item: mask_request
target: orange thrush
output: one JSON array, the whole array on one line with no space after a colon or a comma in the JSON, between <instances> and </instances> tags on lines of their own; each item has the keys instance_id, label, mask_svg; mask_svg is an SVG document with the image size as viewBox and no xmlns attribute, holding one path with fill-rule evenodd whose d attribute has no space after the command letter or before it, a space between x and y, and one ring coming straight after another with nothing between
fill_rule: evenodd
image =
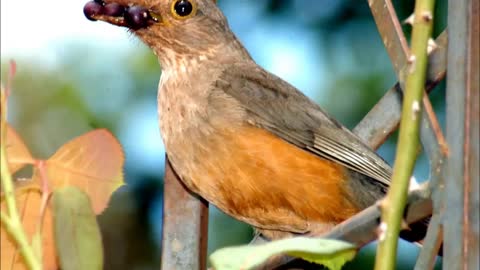
<instances>
[{"instance_id":1,"label":"orange thrush","mask_svg":"<svg viewBox=\"0 0 480 270\"><path fill-rule=\"evenodd\" d=\"M213 0L107 0L88 2L83 10L89 19L106 21L112 24L127 27L154 51L162 67L158 97L160 126L163 139L171 164L186 186L231 216L252 225L269 238L278 238L293 234L320 234L372 204L384 195L389 185L391 170L389 165L349 130L334 120L315 103L291 85L257 65L230 29L226 19Z\"/></svg>"}]
</instances>

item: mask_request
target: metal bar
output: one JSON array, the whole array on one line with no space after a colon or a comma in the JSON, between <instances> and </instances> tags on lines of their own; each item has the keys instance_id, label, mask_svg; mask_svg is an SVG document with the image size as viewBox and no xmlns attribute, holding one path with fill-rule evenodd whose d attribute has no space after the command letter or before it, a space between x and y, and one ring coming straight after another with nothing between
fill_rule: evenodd
<instances>
[{"instance_id":1,"label":"metal bar","mask_svg":"<svg viewBox=\"0 0 480 270\"><path fill-rule=\"evenodd\" d=\"M338 225L328 233L319 237L343 240L354 244L359 248L377 239L377 229L381 213L379 208L377 205L373 205ZM404 219L407 224L412 224L421 220L422 220L432 214L432 202L430 198L428 190L418 190L410 193ZM296 259L289 256L279 256L272 259L255 269L260 270L274 269L280 266L291 262ZM264 242L260 239L260 241L254 243L256 244Z\"/></svg>"},{"instance_id":2,"label":"metal bar","mask_svg":"<svg viewBox=\"0 0 480 270\"><path fill-rule=\"evenodd\" d=\"M409 48L399 21L394 8L390 0L369 0L368 2L374 18L378 29L391 60L396 74L399 81L403 81L400 75L406 65Z\"/></svg>"},{"instance_id":3,"label":"metal bar","mask_svg":"<svg viewBox=\"0 0 480 270\"><path fill-rule=\"evenodd\" d=\"M431 172L431 176L429 182L429 190L431 190L431 197L433 205L433 214L429 224L426 236L422 243L422 249L415 266L415 270L433 269L435 262L443 241L443 226L442 222L443 216L444 198L444 184L443 173L444 167L443 165L448 153L448 151L445 140L436 120L435 114L428 98L425 93L424 98L424 114L428 117L423 117L422 122L422 127L421 131L423 139L429 141L428 145L424 143L424 148L430 160Z\"/></svg>"},{"instance_id":4,"label":"metal bar","mask_svg":"<svg viewBox=\"0 0 480 270\"><path fill-rule=\"evenodd\" d=\"M464 214L465 218L464 225L464 237L465 241L464 246L464 255L465 257L464 268L473 269L480 269L479 246L479 230L480 226L479 215L480 201L479 196L480 185L479 167L480 161L480 136L479 132L480 128L480 104L480 85L479 87L480 73L479 39L480 33L480 9L478 0L470 0L468 10L468 29L469 29L467 46L468 50L467 57L466 95L465 142L464 149L465 153L464 176L465 185L464 190L465 194L464 203Z\"/></svg>"},{"instance_id":5,"label":"metal bar","mask_svg":"<svg viewBox=\"0 0 480 270\"><path fill-rule=\"evenodd\" d=\"M432 176L430 180L429 186L434 197L434 209L440 209L443 205L442 199L443 195L443 185L439 185L442 180L440 176L444 159L446 155L446 144L435 114L428 97L425 93L423 100L424 110L422 113L422 123L420 133L423 147L430 161ZM398 90L403 87L403 73L400 64L405 64L409 51L408 45L406 44L405 37L393 8L389 0L385 0L383 4L380 1L371 7L378 29L391 60L400 83L396 85ZM440 230L441 224L440 220L442 215L441 213L437 213L429 226L422 251L417 262L416 269L431 269L441 244ZM429 72L437 72L437 68L441 66L442 63L432 63L428 68ZM401 94L397 93L399 97L395 105L399 106L396 113L400 113L401 98ZM445 59L443 59L443 70L439 72L444 76L445 72ZM446 45L446 34L439 37L445 40ZM443 45L444 51L446 46Z\"/></svg>"},{"instance_id":6,"label":"metal bar","mask_svg":"<svg viewBox=\"0 0 480 270\"><path fill-rule=\"evenodd\" d=\"M424 108L424 112L425 116L422 120L421 136L424 141L429 143L423 143L423 147L426 153L430 160L432 174L432 178L436 178L441 175L437 172L442 169L441 166L443 163L443 159L445 159L448 154L448 147L442 131L435 114L429 99L425 93L423 98ZM436 182L431 182L432 185L436 184Z\"/></svg>"},{"instance_id":7,"label":"metal bar","mask_svg":"<svg viewBox=\"0 0 480 270\"><path fill-rule=\"evenodd\" d=\"M422 270L433 269L434 267L438 252L442 243L442 230L441 217L437 214L432 216L432 218L430 221L428 230L419 256L415 266L414 270Z\"/></svg>"},{"instance_id":8,"label":"metal bar","mask_svg":"<svg viewBox=\"0 0 480 270\"><path fill-rule=\"evenodd\" d=\"M392 62L399 82L395 87L397 91L397 101L391 104L395 104L396 111L386 112L392 114L398 114L398 122L399 121L401 110L401 94L400 92L403 87L403 77L405 66L409 52L409 48L399 21L392 4L390 0L384 0L382 1L369 1L370 8L377 25L378 30ZM422 125L420 134L423 146L426 151L428 156L432 163L441 157L441 150L438 146L443 146L443 134L438 127L438 123L435 115L431 109L428 114L422 112ZM445 56L440 62L433 59L429 59L427 82L427 92L433 87L429 87L431 81L438 81L445 76ZM446 55L447 34L445 30L439 37L437 41L443 51L442 56ZM429 108L431 105L427 95L423 100L424 107ZM389 127L394 130L397 126L390 125L383 128Z\"/></svg>"},{"instance_id":9,"label":"metal bar","mask_svg":"<svg viewBox=\"0 0 480 270\"><path fill-rule=\"evenodd\" d=\"M478 108L479 90L478 42L479 32L478 24L479 8L478 0L448 0L448 20L450 40L448 51L447 105L447 140L449 147L449 155L445 169L446 189L445 196L446 204L444 224L444 260L443 267L450 270L461 269L479 269L478 247L479 227L478 211L479 205L478 185L479 180L478 165L479 152L478 147L479 112Z\"/></svg>"},{"instance_id":10,"label":"metal bar","mask_svg":"<svg viewBox=\"0 0 480 270\"><path fill-rule=\"evenodd\" d=\"M202 270L206 269L206 265L208 234L208 202L189 192L173 170L167 158L166 162L164 184L164 201L162 245L161 268L167 270Z\"/></svg>"},{"instance_id":11,"label":"metal bar","mask_svg":"<svg viewBox=\"0 0 480 270\"><path fill-rule=\"evenodd\" d=\"M465 237L466 241L465 246L466 259L465 266L469 269L480 269L480 249L479 245L480 239L480 219L479 215L480 203L480 197L479 193L480 187L480 167L480 118L480 60L479 44L480 28L480 5L478 0L471 0L469 11L469 29L470 29L468 45L469 51L468 57L467 90L467 100L465 126L466 133L465 152L465 180L466 184L465 188L466 196L464 203L466 212L465 231Z\"/></svg>"},{"instance_id":12,"label":"metal bar","mask_svg":"<svg viewBox=\"0 0 480 270\"><path fill-rule=\"evenodd\" d=\"M393 87L392 87L353 130L357 135L373 149L377 149L387 139L389 135L395 131L400 120L402 93L399 82ZM437 47L429 56L429 66L426 89L428 92L432 89L444 78L446 70L447 32L445 31L436 39ZM425 133L422 126L422 134L429 134L429 132ZM422 139L422 142L428 141L428 139Z\"/></svg>"},{"instance_id":13,"label":"metal bar","mask_svg":"<svg viewBox=\"0 0 480 270\"><path fill-rule=\"evenodd\" d=\"M375 205L368 208L344 222L338 225L325 236L329 238L340 239L356 244L359 247L369 243L377 238L377 229L381 213L378 206ZM424 219L432 214L432 202L429 197L429 192L426 190L418 190L410 193L405 213L404 220L409 225Z\"/></svg>"}]
</instances>

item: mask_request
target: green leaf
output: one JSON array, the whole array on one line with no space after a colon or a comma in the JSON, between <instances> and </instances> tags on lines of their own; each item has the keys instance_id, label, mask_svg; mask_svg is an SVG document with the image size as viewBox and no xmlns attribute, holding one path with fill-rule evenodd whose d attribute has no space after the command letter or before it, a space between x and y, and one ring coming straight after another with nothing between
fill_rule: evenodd
<instances>
[{"instance_id":1,"label":"green leaf","mask_svg":"<svg viewBox=\"0 0 480 270\"><path fill-rule=\"evenodd\" d=\"M103 252L100 232L95 215L93 211L89 197L77 187L70 186L55 190L53 194L53 205L54 227L55 240L58 254L60 261L61 269L66 270L101 270L103 267Z\"/></svg>"},{"instance_id":2,"label":"green leaf","mask_svg":"<svg viewBox=\"0 0 480 270\"><path fill-rule=\"evenodd\" d=\"M301 237L293 238L276 241L261 245L250 245L235 247L228 247L216 251L210 256L210 260L215 270L234 270L243 269L241 270L253 269L266 261L273 256L283 254L301 258L307 261L323 265L332 270L339 270L347 262L353 259L356 253L356 247L351 244L337 240Z\"/></svg>"}]
</instances>

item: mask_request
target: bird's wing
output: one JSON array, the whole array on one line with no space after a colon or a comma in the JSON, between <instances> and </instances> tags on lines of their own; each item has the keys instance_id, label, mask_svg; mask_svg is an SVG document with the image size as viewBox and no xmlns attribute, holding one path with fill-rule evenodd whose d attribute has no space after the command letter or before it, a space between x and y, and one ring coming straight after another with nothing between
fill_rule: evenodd
<instances>
[{"instance_id":1,"label":"bird's wing","mask_svg":"<svg viewBox=\"0 0 480 270\"><path fill-rule=\"evenodd\" d=\"M215 82L214 86L217 91L222 91L237 100L247 112L250 123L268 130L285 140L328 160L337 162L352 170L368 176L385 185L389 185L391 174L391 168L387 163L350 131L330 117L316 104L291 85L272 74L253 64L246 65L234 64L225 69Z\"/></svg>"}]
</instances>

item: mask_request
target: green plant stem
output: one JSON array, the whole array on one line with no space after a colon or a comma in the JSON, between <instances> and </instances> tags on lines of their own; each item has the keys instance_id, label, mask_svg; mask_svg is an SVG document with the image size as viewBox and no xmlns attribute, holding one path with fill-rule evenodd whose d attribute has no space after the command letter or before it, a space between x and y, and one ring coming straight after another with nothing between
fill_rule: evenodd
<instances>
[{"instance_id":1,"label":"green plant stem","mask_svg":"<svg viewBox=\"0 0 480 270\"><path fill-rule=\"evenodd\" d=\"M385 198L380 205L382 209L382 221L379 232L379 243L376 257L375 270L384 270L395 269L396 263L396 257L399 233L401 229L403 216L408 193L409 181L412 174L415 163L419 141L419 133L422 98L424 90L428 60L427 47L432 32L434 0L417 0L415 7L415 16L412 35L412 41L411 52L408 59L409 67L407 77L398 144L396 158L394 166L391 186Z\"/></svg>"},{"instance_id":2,"label":"green plant stem","mask_svg":"<svg viewBox=\"0 0 480 270\"><path fill-rule=\"evenodd\" d=\"M7 232L14 239L29 270L41 270L42 268L40 261L35 255L32 248L29 243L18 213L16 204L14 187L13 182L8 166L5 142L6 144L5 132L3 132L6 128L6 101L5 92L2 88L1 95L1 102L0 125L2 129L0 139L0 167L2 188L5 195L5 200L7 208L8 216L4 216L6 213L0 213L0 219Z\"/></svg>"}]
</instances>

